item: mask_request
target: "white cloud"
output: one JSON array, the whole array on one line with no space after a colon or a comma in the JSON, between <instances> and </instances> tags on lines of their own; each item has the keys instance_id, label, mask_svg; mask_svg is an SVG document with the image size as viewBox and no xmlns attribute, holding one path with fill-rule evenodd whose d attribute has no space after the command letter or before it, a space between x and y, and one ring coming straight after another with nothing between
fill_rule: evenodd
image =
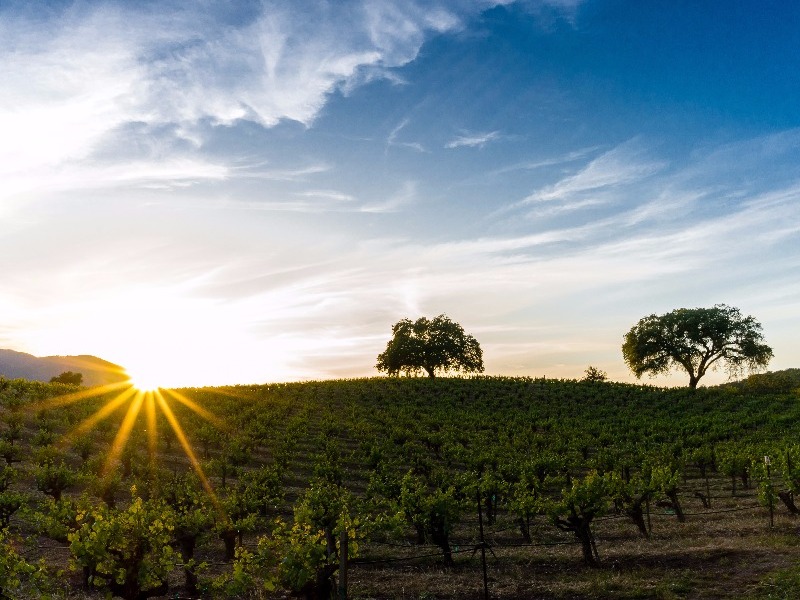
<instances>
[{"instance_id":1,"label":"white cloud","mask_svg":"<svg viewBox=\"0 0 800 600\"><path fill-rule=\"evenodd\" d=\"M232 168L236 177L246 179L258 179L276 181L304 181L310 176L326 172L331 169L330 165L323 163L318 163L294 168L266 168L265 165L239 165Z\"/></svg>"},{"instance_id":2,"label":"white cloud","mask_svg":"<svg viewBox=\"0 0 800 600\"><path fill-rule=\"evenodd\" d=\"M417 183L414 181L405 181L399 190L385 200L365 204L360 209L361 212L372 213L389 213L398 211L401 207L413 204L417 199Z\"/></svg>"},{"instance_id":3,"label":"white cloud","mask_svg":"<svg viewBox=\"0 0 800 600\"><path fill-rule=\"evenodd\" d=\"M177 294L166 302L163 314L153 304L129 308L141 324L155 311L162 326L170 329L170 316L185 296L199 298L189 316L202 319L207 309L225 327L219 338L275 359L280 375L250 364L246 373L236 371L234 381L374 374L374 358L388 339L390 325L401 317L447 313L480 338L491 373L579 377L588 362L626 378L619 353L620 336L639 316L668 309L725 301L758 316L768 329L776 318L784 320L797 296L797 255L791 251L800 233L800 184L794 182L742 197L722 210L702 213L704 204L725 193L725 189L696 195L681 192L684 170L647 179L652 195L617 202L627 208L585 224L534 233L437 242L375 235L366 230L344 237L338 229L317 228L298 237L278 224L268 227L276 215L253 214L252 235L236 232L204 255L205 236L199 234L190 269L156 277L147 271L148 262L135 247L124 253L114 246L102 258L88 255L81 268L58 277L41 277L38 287L19 301L0 295L0 303L16 319L45 336L46 329L33 327L51 292L70 290L69 315L75 319L74 331L89 324L78 308L93 295L86 281L106 280L102 303L112 302L124 293L124 281L136 277L160 295ZM367 205L333 188L315 187L296 193L291 201L361 210ZM390 201L411 203L417 194L415 183L407 182ZM771 331L768 339L779 349L788 342ZM232 216L206 208L208 221ZM16 279L31 279L29 265L21 265ZM59 311L50 307L47 324L59 322ZM625 186L611 187L624 198L632 192ZM222 349L207 350L223 362ZM769 261L762 260L766 250L777 250ZM187 320L179 319L174 330L179 334ZM112 347L101 335L95 343ZM153 244L152 253L169 251ZM764 276L769 285L753 281Z\"/></svg>"},{"instance_id":4,"label":"white cloud","mask_svg":"<svg viewBox=\"0 0 800 600\"><path fill-rule=\"evenodd\" d=\"M500 131L490 131L492 132L482 133L467 134L459 136L445 144L445 148L452 149L463 147L484 147L488 142L496 141L501 138Z\"/></svg>"},{"instance_id":5,"label":"white cloud","mask_svg":"<svg viewBox=\"0 0 800 600\"><path fill-rule=\"evenodd\" d=\"M592 160L578 172L565 178L554 184L545 187L529 195L519 204L559 201L567 201L579 195L589 192L594 192L638 182L651 176L664 168L665 162L647 159L638 141L633 140L622 144Z\"/></svg>"},{"instance_id":6,"label":"white cloud","mask_svg":"<svg viewBox=\"0 0 800 600\"><path fill-rule=\"evenodd\" d=\"M334 190L310 190L302 192L297 192L298 196L314 199L315 198L326 201L330 201L336 203L349 203L357 200L354 196Z\"/></svg>"},{"instance_id":7,"label":"white cloud","mask_svg":"<svg viewBox=\"0 0 800 600\"><path fill-rule=\"evenodd\" d=\"M0 20L0 98L0 173L7 175L26 172L86 157L107 132L122 123L139 117L129 104L141 83L144 73L135 55L124 41L104 33L121 25L117 20L100 11L76 24L70 14L65 15L63 27L40 32L15 21Z\"/></svg>"},{"instance_id":8,"label":"white cloud","mask_svg":"<svg viewBox=\"0 0 800 600\"><path fill-rule=\"evenodd\" d=\"M425 148L418 142L402 142L397 140L400 133L410 122L410 118L405 118L391 130L386 140L386 152L391 147L405 147L410 148L419 152L426 152Z\"/></svg>"},{"instance_id":9,"label":"white cloud","mask_svg":"<svg viewBox=\"0 0 800 600\"><path fill-rule=\"evenodd\" d=\"M29 192L29 182L51 178L54 169L91 158L112 132L128 123L175 124L172 135L184 135L198 148L204 141L194 124L204 120L227 124L245 118L269 127L287 118L311 126L333 91L365 83L413 60L427 36L459 28L464 20L491 4L449 6L445 3L354 1L330 4L307 0L290 3L266 0L248 21L234 25L218 18L214 11L195 10L178 3L160 3L156 8L134 4L81 3L52 9L44 16L10 8L0 12L0 94L0 173L4 178L4 199ZM163 178L153 164L154 179ZM421 146L411 143L405 145L421 151Z\"/></svg>"},{"instance_id":10,"label":"white cloud","mask_svg":"<svg viewBox=\"0 0 800 600\"><path fill-rule=\"evenodd\" d=\"M523 170L534 170L568 163L576 161L597 150L597 147L591 147L578 150L559 156L517 163L501 168L491 172L492 175L500 175L511 172Z\"/></svg>"}]
</instances>

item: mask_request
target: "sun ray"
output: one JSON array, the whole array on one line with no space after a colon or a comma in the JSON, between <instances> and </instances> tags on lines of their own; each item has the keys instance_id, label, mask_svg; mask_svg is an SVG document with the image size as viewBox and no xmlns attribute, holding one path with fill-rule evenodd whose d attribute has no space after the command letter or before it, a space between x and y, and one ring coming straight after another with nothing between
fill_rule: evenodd
<instances>
[{"instance_id":1,"label":"sun ray","mask_svg":"<svg viewBox=\"0 0 800 600\"><path fill-rule=\"evenodd\" d=\"M145 403L146 413L149 460L152 464L154 462L157 449L157 423L156 418L154 393L152 392L146 392L146 405Z\"/></svg>"},{"instance_id":2,"label":"sun ray","mask_svg":"<svg viewBox=\"0 0 800 600\"><path fill-rule=\"evenodd\" d=\"M76 438L90 430L101 421L108 417L138 392L132 387L129 388L110 401L64 436L62 443L68 445Z\"/></svg>"},{"instance_id":3,"label":"sun ray","mask_svg":"<svg viewBox=\"0 0 800 600\"><path fill-rule=\"evenodd\" d=\"M32 404L26 409L31 412L67 406L88 398L98 397L110 392L125 388L129 388L133 385L129 379L124 381L90 388L69 394L54 397Z\"/></svg>"},{"instance_id":4,"label":"sun ray","mask_svg":"<svg viewBox=\"0 0 800 600\"><path fill-rule=\"evenodd\" d=\"M203 487L209 495L215 507L224 515L222 507L195 454L179 423L172 410L159 390L154 391L155 398L159 406L173 430L185 452Z\"/></svg>"},{"instance_id":5,"label":"sun ray","mask_svg":"<svg viewBox=\"0 0 800 600\"><path fill-rule=\"evenodd\" d=\"M231 431L230 427L221 419L189 398L174 390L164 389L163 391L211 423L219 429L227 432Z\"/></svg>"},{"instance_id":6,"label":"sun ray","mask_svg":"<svg viewBox=\"0 0 800 600\"><path fill-rule=\"evenodd\" d=\"M119 394L106 402L96 411L63 436L58 446L69 446L80 436L88 432L128 403L125 415L112 442L100 475L103 479L109 476L123 453L138 418L143 408L146 427L148 452L151 463L156 460L158 435L157 411L161 410L174 433L212 503L223 519L228 519L223 508L201 466L194 451L175 414L163 394L185 406L220 430L228 432L232 429L222 419L183 394L174 390L152 387L145 388L136 384L134 380L129 380L103 385L48 399L29 405L25 410L36 411L69 406L83 400L99 397L120 390ZM239 395L225 391L222 395L234 397Z\"/></svg>"},{"instance_id":7,"label":"sun ray","mask_svg":"<svg viewBox=\"0 0 800 600\"><path fill-rule=\"evenodd\" d=\"M145 393L136 389L135 396L131 402L130 406L109 451L103 471L103 475L107 475L120 456L126 444L139 413L144 400Z\"/></svg>"}]
</instances>

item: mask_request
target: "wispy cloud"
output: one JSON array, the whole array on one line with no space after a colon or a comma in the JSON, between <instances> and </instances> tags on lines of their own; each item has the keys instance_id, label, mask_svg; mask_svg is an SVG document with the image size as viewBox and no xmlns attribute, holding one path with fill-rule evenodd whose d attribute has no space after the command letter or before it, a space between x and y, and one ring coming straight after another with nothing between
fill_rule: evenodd
<instances>
[{"instance_id":1,"label":"wispy cloud","mask_svg":"<svg viewBox=\"0 0 800 600\"><path fill-rule=\"evenodd\" d=\"M347 193L335 190L312 189L287 193L276 193L266 194L260 199L242 199L228 198L219 200L214 203L219 209L226 209L252 211L292 212L313 214L336 213L393 213L417 200L417 184L412 181L406 181L397 191L384 199L375 201L371 200L365 201Z\"/></svg>"},{"instance_id":2,"label":"wispy cloud","mask_svg":"<svg viewBox=\"0 0 800 600\"><path fill-rule=\"evenodd\" d=\"M594 192L638 182L658 172L666 166L665 162L647 158L639 142L634 140L618 146L594 159L576 173L560 180L556 183L537 190L524 199L520 204L568 200L582 194Z\"/></svg>"},{"instance_id":3,"label":"wispy cloud","mask_svg":"<svg viewBox=\"0 0 800 600\"><path fill-rule=\"evenodd\" d=\"M318 199L325 201L330 201L338 203L349 203L356 200L354 196L333 190L307 190L309 191L297 192L296 195L307 198Z\"/></svg>"},{"instance_id":4,"label":"wispy cloud","mask_svg":"<svg viewBox=\"0 0 800 600\"><path fill-rule=\"evenodd\" d=\"M452 140L445 144L445 148L452 149L463 147L477 147L482 148L490 142L497 141L502 137L499 131L490 131L492 132L466 134L458 136Z\"/></svg>"},{"instance_id":5,"label":"wispy cloud","mask_svg":"<svg viewBox=\"0 0 800 600\"><path fill-rule=\"evenodd\" d=\"M238 178L245 179L255 179L286 182L305 181L311 176L330 171L331 166L325 163L317 163L293 168L269 168L264 165L238 165L232 169L232 175Z\"/></svg>"},{"instance_id":6,"label":"wispy cloud","mask_svg":"<svg viewBox=\"0 0 800 600\"><path fill-rule=\"evenodd\" d=\"M494 175L500 175L516 171L521 171L534 170L565 164L579 160L599 149L595 146L581 149L564 154L564 155L516 163L493 171L489 174Z\"/></svg>"},{"instance_id":7,"label":"wispy cloud","mask_svg":"<svg viewBox=\"0 0 800 600\"><path fill-rule=\"evenodd\" d=\"M129 123L176 124L173 134L184 135L199 149L205 140L196 123L231 124L243 118L270 127L288 119L312 126L332 91L349 89L380 77L392 77L392 69L412 61L429 35L460 28L464 20L491 5L371 1L329 4L308 0L290 3L267 1L237 21L218 18L223 9L195 12L178 3L150 5L87 2L53 8L44 16L11 7L0 12L0 131L0 173L11 183L2 194L7 198L11 187L23 193L25 180L49 177L50 169L93 156L112 132ZM412 142L401 144L421 152L422 146Z\"/></svg>"},{"instance_id":8,"label":"wispy cloud","mask_svg":"<svg viewBox=\"0 0 800 600\"><path fill-rule=\"evenodd\" d=\"M419 152L426 152L425 148L419 142L412 142L398 141L398 137L400 133L410 122L410 118L405 118L396 126L391 130L386 140L386 152L391 147L403 147L410 148Z\"/></svg>"},{"instance_id":9,"label":"wispy cloud","mask_svg":"<svg viewBox=\"0 0 800 600\"><path fill-rule=\"evenodd\" d=\"M741 157L736 167L763 187L759 192L746 194L709 212L705 207L727 196L733 187L707 185L701 194L684 188L688 173L711 154L696 157L679 171L662 170L646 178L647 196L623 185L608 187L618 209L590 222L519 235L509 233L475 239L435 240L416 238L399 228L394 238L364 230L350 236L321 228L297 238L278 224L265 236L233 235L208 253L202 247L210 241L203 237L192 254L193 268L153 282L152 290L176 290L197 300L188 315L200 320L207 309L220 314L220 340L241 343L260 356L273 356L284 378L373 374L374 358L390 336L389 325L401 317L447 313L480 337L490 372L577 377L587 364L618 365L621 334L641 315L686 305L695 307L724 300L764 319L771 313L784 320L797 297L798 254L794 251L800 232L800 176L775 185L772 172L760 172L760 157ZM82 283L91 278L106 277L102 302L114 303L125 289L121 282L132 277L149 282L148 261L134 244L123 253L117 248L100 258L87 255L80 269L65 272L64 279L42 276L40 286L23 299L0 294L0 307L35 331L45 332L31 315L46 308L49 289L70 284L69 314L79 321L77 306L89 293ZM320 205L362 211L370 205L339 190L319 186L286 197L318 213ZM24 252L4 252L3 273L30 280L32 255L16 266ZM417 187L409 181L387 203L416 202ZM261 231L277 216L254 214L252 231ZM690 185L714 181L730 167L721 165ZM180 303L169 303L159 321L167 328ZM54 310L42 322L51 327L64 314ZM145 323L148 314L131 305L136 323ZM184 332L189 320L179 315L176 333ZM170 251L166 245L149 247L152 253ZM162 310L152 304L142 303L153 313ZM775 250L765 262L766 249ZM207 219L220 218L212 210Z\"/></svg>"},{"instance_id":10,"label":"wispy cloud","mask_svg":"<svg viewBox=\"0 0 800 600\"><path fill-rule=\"evenodd\" d=\"M384 200L365 204L360 209L361 212L372 213L389 213L398 211L400 208L414 203L417 199L417 183L414 181L405 181L399 190Z\"/></svg>"}]
</instances>

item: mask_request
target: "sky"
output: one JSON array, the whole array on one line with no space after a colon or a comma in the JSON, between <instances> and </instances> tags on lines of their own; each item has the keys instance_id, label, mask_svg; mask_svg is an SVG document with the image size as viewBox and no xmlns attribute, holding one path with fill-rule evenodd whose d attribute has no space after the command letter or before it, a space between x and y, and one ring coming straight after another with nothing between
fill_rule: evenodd
<instances>
[{"instance_id":1,"label":"sky","mask_svg":"<svg viewBox=\"0 0 800 600\"><path fill-rule=\"evenodd\" d=\"M800 76L800 4L765 0L729 3L598 0L435 0L38 2L0 1L0 347L44 355L94 354L171 387L373 376L396 320L446 314L480 341L487 375L579 378L591 364L618 381L636 381L621 358L622 336L643 316L724 303L758 319L774 355L770 370L800 367ZM642 381L658 385L686 385L687 375L679 373ZM706 376L704 384L725 381L722 372Z\"/></svg>"}]
</instances>

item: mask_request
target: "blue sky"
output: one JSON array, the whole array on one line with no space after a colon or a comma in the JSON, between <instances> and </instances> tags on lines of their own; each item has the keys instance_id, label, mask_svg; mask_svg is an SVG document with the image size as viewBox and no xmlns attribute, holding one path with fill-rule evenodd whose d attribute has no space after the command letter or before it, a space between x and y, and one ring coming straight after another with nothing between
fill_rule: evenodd
<instances>
[{"instance_id":1,"label":"blue sky","mask_svg":"<svg viewBox=\"0 0 800 600\"><path fill-rule=\"evenodd\" d=\"M0 345L41 355L91 353L169 385L199 385L375 375L374 364L397 319L446 313L479 339L489 374L577 377L592 363L617 380L633 381L621 358L622 336L642 315L724 302L758 318L775 353L772 370L799 366L798 337L800 198L800 8L781 2L738 2L726 7L698 2L645 3L602 0L400 2L363 0L332 2L0 2L0 272ZM684 384L685 375L653 379L656 384Z\"/></svg>"}]
</instances>

